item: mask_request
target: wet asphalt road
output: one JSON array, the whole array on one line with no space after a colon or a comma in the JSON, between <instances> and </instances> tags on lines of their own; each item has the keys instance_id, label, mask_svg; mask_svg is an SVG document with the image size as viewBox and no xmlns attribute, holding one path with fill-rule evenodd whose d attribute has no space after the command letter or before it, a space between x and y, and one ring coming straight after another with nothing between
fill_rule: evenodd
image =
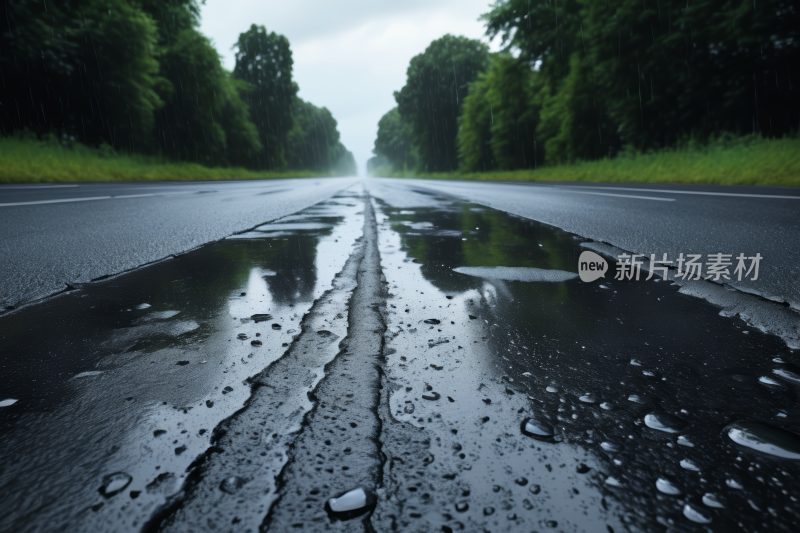
<instances>
[{"instance_id":1,"label":"wet asphalt road","mask_svg":"<svg viewBox=\"0 0 800 533\"><path fill-rule=\"evenodd\" d=\"M652 208L631 207L634 200L660 206L671 202L565 192L493 193L468 185L453 185L445 195L442 184L385 180L322 182L314 202L307 191L281 203L283 218L251 206L254 190L224 193L232 204L251 208L253 220L227 220L240 233L123 275L77 285L76 289L0 315L0 531L741 531L799 530L800 359L795 348L797 315L789 305L745 296L738 315L713 302L713 293L662 279L584 283L576 278L578 255L587 248L623 243L562 230L530 219L533 214L558 213L568 197L600 198L593 206L577 202L576 225L586 209L624 210L634 219L671 216ZM796 200L778 198L772 209L737 206L743 219L751 208L765 218L786 219ZM341 513L332 498L361 489L366 504ZM162 202L166 196L63 203L72 206L130 201ZM193 199L172 215L187 220L205 205ZM791 232L796 216L776 230ZM514 209L529 209L528 217L511 215ZM181 241L168 237L163 251ZM62 190L45 199L67 199Z\"/></svg>"},{"instance_id":2,"label":"wet asphalt road","mask_svg":"<svg viewBox=\"0 0 800 533\"><path fill-rule=\"evenodd\" d=\"M324 200L357 180L346 178L225 182L155 183L150 182L61 185L0 185L0 304L0 308L17 307L104 276L113 275L184 252L304 208Z\"/></svg>"}]
</instances>

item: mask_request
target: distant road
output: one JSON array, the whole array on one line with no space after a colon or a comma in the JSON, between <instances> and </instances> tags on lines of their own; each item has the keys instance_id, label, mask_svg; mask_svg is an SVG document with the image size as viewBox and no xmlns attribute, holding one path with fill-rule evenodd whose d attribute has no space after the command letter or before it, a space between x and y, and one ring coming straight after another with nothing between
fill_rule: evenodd
<instances>
[{"instance_id":1,"label":"distant road","mask_svg":"<svg viewBox=\"0 0 800 533\"><path fill-rule=\"evenodd\" d=\"M155 183L151 182L65 185L2 185L0 193L0 307L19 305L61 291L70 285L135 268L286 215L323 200L359 181L359 177L225 182ZM398 202L411 190L435 190L546 223L594 240L646 255L667 253L669 258L688 253L762 254L763 258L758 280L731 283L740 289L800 307L800 191L790 188L674 185L514 183L385 179L385 185L396 189Z\"/></svg>"},{"instance_id":2,"label":"distant road","mask_svg":"<svg viewBox=\"0 0 800 533\"><path fill-rule=\"evenodd\" d=\"M121 272L179 253L292 213L326 199L356 182L356 178L326 178L283 180L219 182L137 182L129 183L0 185L0 309L23 304L64 290L67 286L87 282L98 277Z\"/></svg>"}]
</instances>

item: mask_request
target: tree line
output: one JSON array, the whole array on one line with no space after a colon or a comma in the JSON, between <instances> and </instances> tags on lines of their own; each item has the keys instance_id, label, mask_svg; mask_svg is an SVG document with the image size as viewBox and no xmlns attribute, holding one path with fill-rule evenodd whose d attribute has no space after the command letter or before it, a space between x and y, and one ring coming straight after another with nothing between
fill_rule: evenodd
<instances>
[{"instance_id":1,"label":"tree line","mask_svg":"<svg viewBox=\"0 0 800 533\"><path fill-rule=\"evenodd\" d=\"M483 18L489 38L500 37L504 50L492 55L482 42L446 34L409 62L406 85L394 95L398 105L380 119L371 168L387 164L397 170L437 172L534 169L540 166L613 157L625 149L643 152L675 147L689 142L702 143L721 136L755 134L770 138L795 134L800 124L800 76L800 5L788 0L499 0Z\"/></svg>"},{"instance_id":2,"label":"tree line","mask_svg":"<svg viewBox=\"0 0 800 533\"><path fill-rule=\"evenodd\" d=\"M299 170L343 174L356 174L354 158L340 141L336 121L327 108L320 108L297 97L298 85L292 78L293 62L289 39L255 24L241 34L235 46L237 62L232 73L225 70L211 42L198 31L199 9L198 0L62 0L54 3L37 0L7 0L0 52L3 96L0 107L0 124L3 136L32 132L38 136L55 135L65 143L78 142L94 146L107 145L118 151L161 156L170 160L194 162L209 166L236 166L265 171Z\"/></svg>"}]
</instances>

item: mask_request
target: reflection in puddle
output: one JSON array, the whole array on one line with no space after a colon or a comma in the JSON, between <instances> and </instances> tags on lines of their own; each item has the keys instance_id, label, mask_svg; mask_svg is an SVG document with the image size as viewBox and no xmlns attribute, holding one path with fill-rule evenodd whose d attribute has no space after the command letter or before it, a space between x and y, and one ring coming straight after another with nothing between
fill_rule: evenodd
<instances>
[{"instance_id":1,"label":"reflection in puddle","mask_svg":"<svg viewBox=\"0 0 800 533\"><path fill-rule=\"evenodd\" d=\"M535 465L529 476L551 495L547 512L566 530L597 530L597 524L584 523L569 511L569 501L585 497L556 489L554 455L565 464L596 462L582 485L600 495L627 527L644 530L710 524L719 530L799 529L800 508L795 496L798 489L800 412L792 379L797 358L779 338L754 331L739 320L719 316L719 310L703 301L679 294L673 285L656 281L583 283L575 279L543 283L520 281L522 276L491 274L497 268L576 272L580 239L539 223L427 192L419 206L404 198L398 206L389 186L378 185L373 192L384 216L383 261L391 291L389 329L394 337L386 345L396 352L387 357L387 373L398 388L391 406L395 419L413 421L433 440L474 442L474 460L465 459L451 467L463 485L448 496L455 503L459 490L472 490L471 502L492 500L482 487L507 484L521 464ZM465 401L466 413L448 409L419 411L426 404L413 401L420 381L454 397L454 407ZM439 352L427 349L428 330L411 328L432 309L448 328L435 335L450 334L452 344ZM514 433L535 436L551 425L559 445L524 445L513 437ZM464 523L473 521L493 530L515 531L520 522L493 524L468 510L457 518ZM537 518L515 507L517 519L536 524ZM492 446L504 452L489 460ZM528 447L515 463L518 446ZM602 508L586 499L585 509ZM484 395L492 400L490 405L478 401ZM430 366L442 366L452 377ZM416 407L408 415L404 403Z\"/></svg>"},{"instance_id":2,"label":"reflection in puddle","mask_svg":"<svg viewBox=\"0 0 800 533\"><path fill-rule=\"evenodd\" d=\"M188 465L209 446L212 431L220 421L241 408L251 391L246 380L282 356L297 334L302 317L331 284L349 256L363 226L359 193L346 192L293 216L293 224L280 224L281 233L253 232L246 238L225 239L161 263L95 284L2 318L2 353L6 355L0 381L0 390L19 400L13 408L0 411L0 432L4 434L3 467L0 476L5 508L16 511L0 521L2 530L104 530L113 522L117 530L139 530L155 508L183 485Z\"/></svg>"}]
</instances>

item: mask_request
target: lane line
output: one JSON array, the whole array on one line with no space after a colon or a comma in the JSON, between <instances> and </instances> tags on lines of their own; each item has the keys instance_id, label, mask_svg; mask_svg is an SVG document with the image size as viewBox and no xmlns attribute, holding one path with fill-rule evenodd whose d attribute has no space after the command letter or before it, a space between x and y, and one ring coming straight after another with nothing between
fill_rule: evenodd
<instances>
[{"instance_id":1,"label":"lane line","mask_svg":"<svg viewBox=\"0 0 800 533\"><path fill-rule=\"evenodd\" d=\"M29 186L0 186L0 191L8 189L36 189L57 188L68 188L77 187L80 185L31 185Z\"/></svg>"},{"instance_id":2,"label":"lane line","mask_svg":"<svg viewBox=\"0 0 800 533\"><path fill-rule=\"evenodd\" d=\"M733 193L712 192L694 191L670 190L635 188L615 187L583 186L569 186L571 187L590 188L608 190L623 190L647 192L655 192L675 194L688 194L699 195L722 196L738 197L757 198L790 199L800 200L800 196L772 195Z\"/></svg>"},{"instance_id":3,"label":"lane line","mask_svg":"<svg viewBox=\"0 0 800 533\"><path fill-rule=\"evenodd\" d=\"M115 199L150 197L171 195L188 194L194 194L200 192L205 192L202 190L192 190L188 191L179 191L143 194L123 195L89 197L46 200L24 202L4 203L0 203L0 207L6 207L63 203ZM267 190L274 189L277 185L269 184L272 186L266 187L258 187L253 190ZM220 192L216 190L207 192ZM234 192L242 192L242 188L240 190Z\"/></svg>"},{"instance_id":4,"label":"lane line","mask_svg":"<svg viewBox=\"0 0 800 533\"><path fill-rule=\"evenodd\" d=\"M675 198L667 198L653 197L632 195L628 195L607 193L594 192L586 191L571 191L567 189L558 189L564 191L582 194L600 195L607 196L627 198L642 199L648 200L663 201L675 201Z\"/></svg>"},{"instance_id":5,"label":"lane line","mask_svg":"<svg viewBox=\"0 0 800 533\"><path fill-rule=\"evenodd\" d=\"M158 196L155 194L143 194L139 195L104 196L79 198L61 199L26 202L8 203L0 203L0 207L35 205L47 204L64 203L87 201L104 200L122 198L130 198L149 197Z\"/></svg>"}]
</instances>

